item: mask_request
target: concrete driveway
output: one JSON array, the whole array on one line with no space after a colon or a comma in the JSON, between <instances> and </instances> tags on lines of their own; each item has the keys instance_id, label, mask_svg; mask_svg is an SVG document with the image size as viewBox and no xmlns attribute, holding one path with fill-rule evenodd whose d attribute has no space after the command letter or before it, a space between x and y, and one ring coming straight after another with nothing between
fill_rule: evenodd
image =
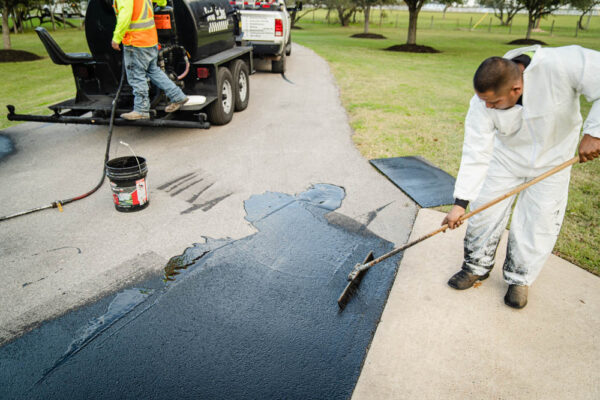
<instances>
[{"instance_id":1,"label":"concrete driveway","mask_svg":"<svg viewBox=\"0 0 600 400\"><path fill-rule=\"evenodd\" d=\"M314 184L327 183L344 187L346 196L338 212L359 221L381 237L399 245L409 238L418 207L364 161L353 145L350 128L328 65L311 51L295 45L287 75L293 84L265 71L251 76L251 105L226 127L214 127L206 131L115 128L112 157L130 154L128 148L118 144L121 139L149 161L150 206L141 212L128 214L115 212L107 182L94 196L65 207L65 211L47 210L0 224L0 261L4 278L0 284L0 345L39 324L142 280L162 269L168 260L204 237L238 239L255 233L255 229L244 217L243 201L263 192L301 193ZM600 279L553 256L531 290L530 303L523 311L512 310L501 303L505 288L499 268L479 287L462 293L448 288L445 282L461 263L463 229L435 237L406 251L352 398L359 399L489 398L500 399L597 399L600 395ZM1 202L3 216L82 193L94 186L101 173L106 127L63 126L24 124L1 132L14 140L17 151L0 162ZM418 216L413 238L437 228L443 214L423 209Z\"/></svg>"},{"instance_id":2,"label":"concrete driveway","mask_svg":"<svg viewBox=\"0 0 600 400\"><path fill-rule=\"evenodd\" d=\"M311 51L296 45L286 75L293 85L269 71L269 64L257 64L258 72L251 77L250 105L244 112L236 113L231 124L206 130L188 130L115 127L111 158L131 154L119 141L127 142L137 154L147 159L150 206L136 214L115 211L108 182L93 196L66 206L63 212L48 210L0 223L0 263L3 267L3 278L0 284L0 343L7 341L40 323L127 286L164 267L167 261L204 237L240 239L256 231L245 219L244 201L253 195L270 191L293 194L302 192L313 184L328 183L344 187L347 196L338 212L368 224L373 232L394 243L404 242L409 235L416 212L414 204L368 164L354 148L346 115L338 96L338 90L326 62ZM26 123L1 132L13 139L17 151L0 162L0 180L3 188L0 194L1 214L8 215L88 192L100 178L107 132L107 127ZM374 211L387 205L380 213Z\"/></svg>"}]
</instances>

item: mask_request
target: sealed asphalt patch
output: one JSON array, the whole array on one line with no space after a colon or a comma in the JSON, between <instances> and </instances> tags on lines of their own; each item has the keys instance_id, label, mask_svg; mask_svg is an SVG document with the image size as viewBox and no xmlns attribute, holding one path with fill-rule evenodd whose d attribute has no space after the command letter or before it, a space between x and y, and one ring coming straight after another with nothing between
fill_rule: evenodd
<instances>
[{"instance_id":1,"label":"sealed asphalt patch","mask_svg":"<svg viewBox=\"0 0 600 400\"><path fill-rule=\"evenodd\" d=\"M403 157L387 158L370 160L371 164L386 176L399 188L421 206L426 208L449 204L453 204L454 200L453 195L454 190L455 178L444 171L434 166L422 157L410 157Z\"/></svg>"},{"instance_id":2,"label":"sealed asphalt patch","mask_svg":"<svg viewBox=\"0 0 600 400\"><path fill-rule=\"evenodd\" d=\"M298 196L270 192L252 197L245 202L247 218L258 230L256 234L237 240L211 240L195 245L170 261L166 276L136 284L136 288L105 299L59 318L0 348L0 398L54 398L253 399L345 399L351 396L394 278L398 257L383 262L367 273L357 293L342 313L335 302L346 284L347 273L372 249L376 256L391 251L393 244L375 235L354 220L332 212L340 206L345 194L343 189L333 185L317 185Z\"/></svg>"},{"instance_id":3,"label":"sealed asphalt patch","mask_svg":"<svg viewBox=\"0 0 600 400\"><path fill-rule=\"evenodd\" d=\"M14 145L12 141L8 136L4 135L0 135L0 161L5 157L13 153L14 151Z\"/></svg>"}]
</instances>

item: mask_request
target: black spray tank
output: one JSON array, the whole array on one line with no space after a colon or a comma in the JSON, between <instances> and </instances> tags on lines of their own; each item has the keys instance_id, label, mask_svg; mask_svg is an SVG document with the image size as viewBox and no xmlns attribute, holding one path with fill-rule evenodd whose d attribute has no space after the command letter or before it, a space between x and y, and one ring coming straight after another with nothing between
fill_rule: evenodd
<instances>
[{"instance_id":1,"label":"black spray tank","mask_svg":"<svg viewBox=\"0 0 600 400\"><path fill-rule=\"evenodd\" d=\"M235 46L235 30L234 10L227 0L168 0L168 6L164 9L157 8L155 13L159 42L163 45L177 44L185 47L191 57L191 61L196 61L228 49ZM86 11L85 24L86 37L90 51L95 60L109 63L116 77L120 76L121 54L111 48L111 39L116 23L116 19L111 0L90 0ZM171 25L165 22L167 14Z\"/></svg>"},{"instance_id":2,"label":"black spray tank","mask_svg":"<svg viewBox=\"0 0 600 400\"><path fill-rule=\"evenodd\" d=\"M184 46L190 54L193 62L231 48L235 46L235 23L234 16L235 12L228 0L174 0L174 9L177 26L177 35L179 39L179 44Z\"/></svg>"}]
</instances>

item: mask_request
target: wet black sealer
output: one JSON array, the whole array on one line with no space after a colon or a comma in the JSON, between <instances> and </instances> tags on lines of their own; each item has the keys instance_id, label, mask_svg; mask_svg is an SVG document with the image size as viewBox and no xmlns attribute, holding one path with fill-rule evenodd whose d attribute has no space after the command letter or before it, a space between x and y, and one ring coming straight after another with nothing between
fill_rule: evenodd
<instances>
[{"instance_id":1,"label":"wet black sealer","mask_svg":"<svg viewBox=\"0 0 600 400\"><path fill-rule=\"evenodd\" d=\"M40 382L35 383L63 357L80 328L104 313L111 301L105 300L51 322L0 349L0 398L61 398L248 399L345 399L351 396L394 278L398 257L383 262L366 274L358 294L341 314L336 301L353 266L371 250L377 255L390 251L394 246L366 229L356 229L348 217L333 218L331 212L339 207L345 195L343 189L332 185L316 185L298 196L269 192L251 197L245 204L247 219L259 229L257 233L239 240L210 240L190 247L180 256L170 261L176 274L162 276L135 286L156 289L139 304L127 308L128 312L99 334L83 348L66 359Z\"/></svg>"}]
</instances>

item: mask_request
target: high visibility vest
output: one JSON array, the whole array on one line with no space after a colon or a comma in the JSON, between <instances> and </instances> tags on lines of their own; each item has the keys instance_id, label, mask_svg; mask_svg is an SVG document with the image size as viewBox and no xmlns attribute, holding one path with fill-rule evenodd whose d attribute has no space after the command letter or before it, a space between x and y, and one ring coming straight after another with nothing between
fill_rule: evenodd
<instances>
[{"instance_id":1,"label":"high visibility vest","mask_svg":"<svg viewBox=\"0 0 600 400\"><path fill-rule=\"evenodd\" d=\"M130 24L124 36L122 42L124 45L128 45L136 47L151 47L158 44L157 32L155 26L152 0L133 0L133 11ZM113 6L118 16L117 0L113 0Z\"/></svg>"}]
</instances>

